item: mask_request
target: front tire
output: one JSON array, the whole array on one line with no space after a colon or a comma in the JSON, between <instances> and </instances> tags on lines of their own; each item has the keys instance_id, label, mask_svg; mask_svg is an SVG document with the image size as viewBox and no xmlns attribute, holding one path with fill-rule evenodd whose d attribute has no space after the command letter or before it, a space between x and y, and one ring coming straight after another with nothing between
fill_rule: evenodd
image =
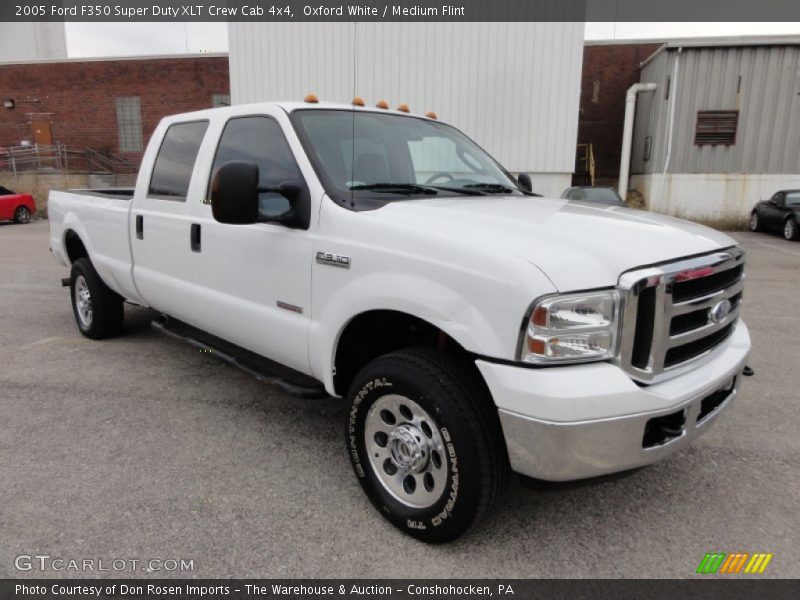
<instances>
[{"instance_id":1,"label":"front tire","mask_svg":"<svg viewBox=\"0 0 800 600\"><path fill-rule=\"evenodd\" d=\"M783 233L784 233L784 238L788 241L795 241L800 239L800 228L797 223L794 219L790 217L785 221Z\"/></svg>"},{"instance_id":2,"label":"front tire","mask_svg":"<svg viewBox=\"0 0 800 600\"><path fill-rule=\"evenodd\" d=\"M14 222L20 224L26 224L30 222L31 218L31 211L25 206L19 206L16 210L14 214Z\"/></svg>"},{"instance_id":3,"label":"front tire","mask_svg":"<svg viewBox=\"0 0 800 600\"><path fill-rule=\"evenodd\" d=\"M760 223L760 219L757 211L752 211L749 222L749 227L750 231L754 232L758 232L762 230L761 224Z\"/></svg>"},{"instance_id":4,"label":"front tire","mask_svg":"<svg viewBox=\"0 0 800 600\"><path fill-rule=\"evenodd\" d=\"M454 540L480 521L499 501L508 479L508 460L496 407L480 375L470 363L425 349L396 351L373 360L356 376L348 395L351 406L346 425L346 441L352 465L361 486L377 510L397 528L420 540L430 543L442 543Z\"/></svg>"},{"instance_id":5,"label":"front tire","mask_svg":"<svg viewBox=\"0 0 800 600\"><path fill-rule=\"evenodd\" d=\"M70 287L73 311L80 332L85 336L92 339L103 339L119 334L122 330L124 318L123 301L121 297L105 285L99 276L88 258L81 258L74 262L71 270Z\"/></svg>"}]
</instances>

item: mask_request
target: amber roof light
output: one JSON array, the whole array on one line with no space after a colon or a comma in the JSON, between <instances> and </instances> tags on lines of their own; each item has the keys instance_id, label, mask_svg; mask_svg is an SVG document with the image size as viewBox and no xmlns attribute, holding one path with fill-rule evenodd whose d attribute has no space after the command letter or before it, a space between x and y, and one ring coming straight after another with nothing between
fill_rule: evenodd
<instances>
[{"instance_id":1,"label":"amber roof light","mask_svg":"<svg viewBox=\"0 0 800 600\"><path fill-rule=\"evenodd\" d=\"M396 110L402 112L409 113L410 111L408 104L403 103L398 106Z\"/></svg>"},{"instance_id":2,"label":"amber roof light","mask_svg":"<svg viewBox=\"0 0 800 600\"><path fill-rule=\"evenodd\" d=\"M383 100L379 100L376 104L376 108L383 109L388 109L389 105L387 101Z\"/></svg>"},{"instance_id":3,"label":"amber roof light","mask_svg":"<svg viewBox=\"0 0 800 600\"><path fill-rule=\"evenodd\" d=\"M319 101L318 97L315 94L311 93L304 98L304 102L309 103L317 104Z\"/></svg>"},{"instance_id":4,"label":"amber roof light","mask_svg":"<svg viewBox=\"0 0 800 600\"><path fill-rule=\"evenodd\" d=\"M438 118L436 113L432 111L428 111L425 116L431 119L435 120L439 119Z\"/></svg>"},{"instance_id":5,"label":"amber roof light","mask_svg":"<svg viewBox=\"0 0 800 600\"><path fill-rule=\"evenodd\" d=\"M360 97L356 96L352 101L352 105L362 107L366 106L364 100Z\"/></svg>"}]
</instances>

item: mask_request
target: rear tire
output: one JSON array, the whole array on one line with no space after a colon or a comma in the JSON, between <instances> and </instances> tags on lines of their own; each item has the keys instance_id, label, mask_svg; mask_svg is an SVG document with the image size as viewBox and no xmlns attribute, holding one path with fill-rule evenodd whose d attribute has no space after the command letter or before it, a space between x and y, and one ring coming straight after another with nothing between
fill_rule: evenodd
<instances>
[{"instance_id":1,"label":"rear tire","mask_svg":"<svg viewBox=\"0 0 800 600\"><path fill-rule=\"evenodd\" d=\"M348 395L351 405L346 425L346 441L352 465L361 486L377 510L398 529L424 542L441 543L453 541L482 520L497 504L508 481L509 465L497 409L479 373L467 362L426 349L396 351L373 360L354 379Z\"/></svg>"},{"instance_id":2,"label":"rear tire","mask_svg":"<svg viewBox=\"0 0 800 600\"><path fill-rule=\"evenodd\" d=\"M750 231L754 232L758 232L762 230L759 217L757 211L752 211L749 222L749 227Z\"/></svg>"},{"instance_id":3,"label":"rear tire","mask_svg":"<svg viewBox=\"0 0 800 600\"><path fill-rule=\"evenodd\" d=\"M14 222L20 224L26 224L30 222L31 218L31 213L29 209L25 206L20 206L15 210L14 217Z\"/></svg>"},{"instance_id":4,"label":"rear tire","mask_svg":"<svg viewBox=\"0 0 800 600\"><path fill-rule=\"evenodd\" d=\"M74 262L71 270L70 287L73 311L80 332L85 336L92 339L103 339L119 334L122 330L124 318L123 299L104 284L88 258L81 258Z\"/></svg>"},{"instance_id":5,"label":"rear tire","mask_svg":"<svg viewBox=\"0 0 800 600\"><path fill-rule=\"evenodd\" d=\"M783 234L784 232L784 238L788 241L795 241L800 239L800 228L795 220L791 217L785 220Z\"/></svg>"}]
</instances>

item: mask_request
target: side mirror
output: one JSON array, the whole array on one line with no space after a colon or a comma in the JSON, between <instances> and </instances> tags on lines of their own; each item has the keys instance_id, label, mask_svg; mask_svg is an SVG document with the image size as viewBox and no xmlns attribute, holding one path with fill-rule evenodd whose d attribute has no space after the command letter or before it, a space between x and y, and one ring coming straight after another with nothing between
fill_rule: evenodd
<instances>
[{"instance_id":1,"label":"side mirror","mask_svg":"<svg viewBox=\"0 0 800 600\"><path fill-rule=\"evenodd\" d=\"M210 196L213 218L219 222L229 224L252 224L258 222L259 212L259 168L255 163L244 161L232 161L222 164L213 176L210 188Z\"/></svg>"},{"instance_id":2,"label":"side mirror","mask_svg":"<svg viewBox=\"0 0 800 600\"><path fill-rule=\"evenodd\" d=\"M517 178L520 188L528 192L532 192L532 181L530 175L527 173L519 173Z\"/></svg>"},{"instance_id":3,"label":"side mirror","mask_svg":"<svg viewBox=\"0 0 800 600\"><path fill-rule=\"evenodd\" d=\"M272 222L284 224L291 227L299 225L295 207L304 189L302 183L294 181L287 182L275 188L259 187L259 167L254 163L246 161L230 161L220 166L212 179L210 196L213 218L221 223L232 224L251 224L259 222ZM259 195L268 193L277 194L284 197L287 205L284 209L282 202L266 202L263 210Z\"/></svg>"}]
</instances>

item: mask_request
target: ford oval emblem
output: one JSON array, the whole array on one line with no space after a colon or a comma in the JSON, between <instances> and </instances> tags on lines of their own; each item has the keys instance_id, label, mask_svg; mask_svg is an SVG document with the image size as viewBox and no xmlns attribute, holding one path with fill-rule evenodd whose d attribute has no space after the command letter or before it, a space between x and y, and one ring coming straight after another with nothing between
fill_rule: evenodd
<instances>
[{"instance_id":1,"label":"ford oval emblem","mask_svg":"<svg viewBox=\"0 0 800 600\"><path fill-rule=\"evenodd\" d=\"M709 314L711 321L715 323L719 323L722 321L730 314L732 306L730 300L724 299L719 302L711 309Z\"/></svg>"}]
</instances>

